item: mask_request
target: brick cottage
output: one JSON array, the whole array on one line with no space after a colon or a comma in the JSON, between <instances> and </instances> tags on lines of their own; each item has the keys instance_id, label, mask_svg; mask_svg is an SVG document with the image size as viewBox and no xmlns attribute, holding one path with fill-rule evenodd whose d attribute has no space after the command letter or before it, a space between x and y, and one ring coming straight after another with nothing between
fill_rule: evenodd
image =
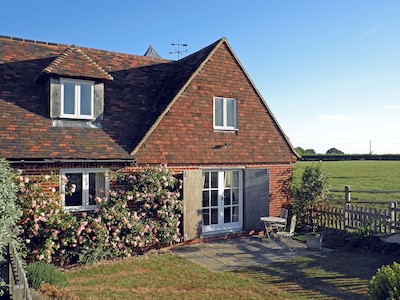
<instances>
[{"instance_id":1,"label":"brick cottage","mask_svg":"<svg viewBox=\"0 0 400 300\"><path fill-rule=\"evenodd\" d=\"M63 204L67 210L76 211L93 210L95 206L91 199L102 189L110 188L105 172L131 166L168 164L183 180L184 217L183 228L185 240L202 236L263 228L259 218L264 215L276 215L288 199L283 190L284 184L292 172L292 163L297 162L298 156L264 100L224 37L195 53L177 61L161 59L153 49L140 56L61 44L50 43L0 36L0 157L6 158L14 168L22 169L25 174L47 174L51 172L68 177L78 187L73 195L64 195ZM59 189L64 190L62 180Z\"/></svg>"}]
</instances>

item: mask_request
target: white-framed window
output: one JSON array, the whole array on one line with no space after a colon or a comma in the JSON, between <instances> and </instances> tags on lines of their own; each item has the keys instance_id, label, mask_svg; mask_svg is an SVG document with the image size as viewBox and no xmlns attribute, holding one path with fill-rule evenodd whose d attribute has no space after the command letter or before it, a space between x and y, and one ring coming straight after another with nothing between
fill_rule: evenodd
<instances>
[{"instance_id":1,"label":"white-framed window","mask_svg":"<svg viewBox=\"0 0 400 300\"><path fill-rule=\"evenodd\" d=\"M238 130L237 113L237 99L233 98L214 97L214 129L221 130Z\"/></svg>"},{"instance_id":2,"label":"white-framed window","mask_svg":"<svg viewBox=\"0 0 400 300\"><path fill-rule=\"evenodd\" d=\"M62 199L64 208L68 210L94 210L97 206L96 201L96 197L102 198L106 196L106 193L109 189L109 183L108 176L105 174L109 171L106 169L63 169L61 172L61 183Z\"/></svg>"},{"instance_id":3,"label":"white-framed window","mask_svg":"<svg viewBox=\"0 0 400 300\"><path fill-rule=\"evenodd\" d=\"M89 119L93 118L94 112L94 82L92 81L70 79L60 78L61 88L61 117L69 118L82 119Z\"/></svg>"}]
</instances>

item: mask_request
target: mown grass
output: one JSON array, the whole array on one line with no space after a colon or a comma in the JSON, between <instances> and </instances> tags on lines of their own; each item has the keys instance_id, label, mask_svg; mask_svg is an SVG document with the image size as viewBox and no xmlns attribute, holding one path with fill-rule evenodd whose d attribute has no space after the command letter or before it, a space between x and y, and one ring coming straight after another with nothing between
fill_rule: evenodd
<instances>
[{"instance_id":1,"label":"mown grass","mask_svg":"<svg viewBox=\"0 0 400 300\"><path fill-rule=\"evenodd\" d=\"M390 202L400 201L400 193L359 193L353 191L360 190L380 190L384 191L393 190L400 190L400 161L330 161L321 163L329 178L330 178L331 190L341 192L330 192L328 197L333 198L333 204L344 205L344 189L346 185L350 186L352 191L351 196L351 200L355 203L362 201L370 201L381 202L386 208ZM319 162L300 162L296 164L296 168L303 168L308 165Z\"/></svg>"},{"instance_id":2,"label":"mown grass","mask_svg":"<svg viewBox=\"0 0 400 300\"><path fill-rule=\"evenodd\" d=\"M340 249L335 251L320 253L310 256L297 258L284 262L265 265L229 272L212 272L181 257L168 252L161 254L154 254L113 262L109 262L90 267L86 267L67 271L68 283L67 290L82 299L233 299L366 299L368 282L380 266L393 262L391 258L365 251Z\"/></svg>"},{"instance_id":3,"label":"mown grass","mask_svg":"<svg viewBox=\"0 0 400 300\"><path fill-rule=\"evenodd\" d=\"M104 263L96 266L67 271L68 281L67 290L83 299L279 299L287 299L291 297L288 293L273 285L267 286L259 278L246 274L228 272L214 273L179 256L168 252L161 254L152 254L110 263Z\"/></svg>"}]
</instances>

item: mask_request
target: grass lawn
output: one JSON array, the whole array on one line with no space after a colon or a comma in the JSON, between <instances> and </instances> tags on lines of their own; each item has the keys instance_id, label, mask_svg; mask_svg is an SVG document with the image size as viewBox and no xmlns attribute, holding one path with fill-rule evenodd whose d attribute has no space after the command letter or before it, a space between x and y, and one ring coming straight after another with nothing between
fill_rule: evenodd
<instances>
[{"instance_id":1,"label":"grass lawn","mask_svg":"<svg viewBox=\"0 0 400 300\"><path fill-rule=\"evenodd\" d=\"M83 299L279 299L364 299L367 292L367 284L378 268L385 264L392 264L393 258L361 250L339 249L328 253L317 253L311 256L297 258L290 261L230 272L212 272L185 259L169 252L158 254L153 254L112 262L106 262L95 266L82 268L66 271L68 282L67 290Z\"/></svg>"},{"instance_id":2,"label":"grass lawn","mask_svg":"<svg viewBox=\"0 0 400 300\"><path fill-rule=\"evenodd\" d=\"M358 190L400 190L400 161L323 161L322 165L330 180L332 190L339 190L342 192L331 192L328 197L336 199L332 204L344 205L344 186L349 185L353 191ZM400 201L400 193L393 194L371 193L361 193L351 192L351 200L355 203L362 200L383 202L386 210L389 202ZM295 167L302 168L307 165L319 162L298 162Z\"/></svg>"}]
</instances>

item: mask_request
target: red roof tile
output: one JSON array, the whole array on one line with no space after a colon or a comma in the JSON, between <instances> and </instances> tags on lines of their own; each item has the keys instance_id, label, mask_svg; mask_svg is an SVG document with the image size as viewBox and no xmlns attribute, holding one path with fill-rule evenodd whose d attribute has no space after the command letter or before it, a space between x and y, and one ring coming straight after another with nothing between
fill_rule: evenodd
<instances>
[{"instance_id":1,"label":"red roof tile","mask_svg":"<svg viewBox=\"0 0 400 300\"><path fill-rule=\"evenodd\" d=\"M55 74L61 76L76 77L80 77L98 79L113 80L113 77L108 73L87 55L78 47L74 46L70 46L61 54L50 63L42 72L49 74Z\"/></svg>"}]
</instances>

